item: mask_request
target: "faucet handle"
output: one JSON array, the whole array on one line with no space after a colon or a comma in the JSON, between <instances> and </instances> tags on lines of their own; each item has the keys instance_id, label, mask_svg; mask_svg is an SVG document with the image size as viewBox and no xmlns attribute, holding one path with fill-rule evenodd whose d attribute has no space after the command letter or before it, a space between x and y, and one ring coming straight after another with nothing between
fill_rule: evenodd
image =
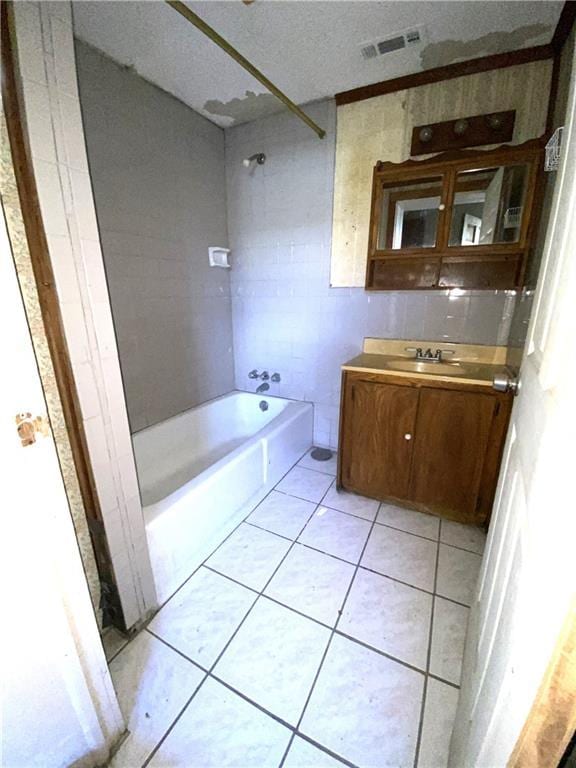
<instances>
[{"instance_id":1,"label":"faucet handle","mask_svg":"<svg viewBox=\"0 0 576 768\"><path fill-rule=\"evenodd\" d=\"M271 378L271 381L275 383L277 383L281 381L281 377L279 373L274 373Z\"/></svg>"},{"instance_id":2,"label":"faucet handle","mask_svg":"<svg viewBox=\"0 0 576 768\"><path fill-rule=\"evenodd\" d=\"M254 369L248 373L248 378L253 379L255 379L259 377L259 373L258 373L257 369Z\"/></svg>"},{"instance_id":3,"label":"faucet handle","mask_svg":"<svg viewBox=\"0 0 576 768\"><path fill-rule=\"evenodd\" d=\"M268 371L263 371L260 375L260 377L259 378L264 381L268 381L270 377Z\"/></svg>"}]
</instances>

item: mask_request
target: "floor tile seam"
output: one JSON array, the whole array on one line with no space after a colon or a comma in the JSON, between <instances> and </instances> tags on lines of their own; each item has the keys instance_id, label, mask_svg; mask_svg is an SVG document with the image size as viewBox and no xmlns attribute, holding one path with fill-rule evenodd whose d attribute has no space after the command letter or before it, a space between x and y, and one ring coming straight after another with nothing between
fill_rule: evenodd
<instances>
[{"instance_id":1,"label":"floor tile seam","mask_svg":"<svg viewBox=\"0 0 576 768\"><path fill-rule=\"evenodd\" d=\"M189 697L184 706L173 721L142 764L140 768L146 768L149 764L170 734L196 695L204 685L209 676L207 671L204 676L190 697Z\"/></svg>"},{"instance_id":2,"label":"floor tile seam","mask_svg":"<svg viewBox=\"0 0 576 768\"><path fill-rule=\"evenodd\" d=\"M353 584L359 565L355 564L355 569L341 604L335 624L330 634L327 644L315 675L307 697L304 703L296 728L297 730L300 728L317 683L337 629L338 623L343 612L345 604ZM364 543L358 562L360 561L363 555L372 531L375 522L373 521L370 529Z\"/></svg>"},{"instance_id":3,"label":"floor tile seam","mask_svg":"<svg viewBox=\"0 0 576 768\"><path fill-rule=\"evenodd\" d=\"M363 520L368 523L371 523L375 521L375 518L370 519L354 513L345 510L339 509L335 507L325 503L320 504L327 509L346 515L353 518Z\"/></svg>"},{"instance_id":4,"label":"floor tile seam","mask_svg":"<svg viewBox=\"0 0 576 768\"><path fill-rule=\"evenodd\" d=\"M424 720L428 687L428 681L430 670L434 621L434 616L436 601L436 594L439 564L440 544L440 540L442 529L442 521L440 521L439 537L437 542L435 560L433 587L434 595L432 602L429 627L427 651L426 669L425 673L420 713L418 730L415 748L414 759L414 768L418 768L422 738Z\"/></svg>"},{"instance_id":5,"label":"floor tile seam","mask_svg":"<svg viewBox=\"0 0 576 768\"><path fill-rule=\"evenodd\" d=\"M429 536L425 536L421 534L414 533L413 531L408 531L397 526L392 525L388 523L385 523L376 519L376 523L380 526L389 528L396 531L408 534L415 537L436 543L438 542L438 538L433 538Z\"/></svg>"},{"instance_id":6,"label":"floor tile seam","mask_svg":"<svg viewBox=\"0 0 576 768\"><path fill-rule=\"evenodd\" d=\"M248 520L250 519L245 519L245 524L249 525L263 531L271 533L285 540L290 541L294 541L296 540L289 537L278 533L255 523Z\"/></svg>"},{"instance_id":7,"label":"floor tile seam","mask_svg":"<svg viewBox=\"0 0 576 768\"><path fill-rule=\"evenodd\" d=\"M212 673L215 668L223 656L250 614L251 614L259 600L264 594L264 592L272 580L294 546L295 542L292 542L290 546L273 571L271 575L257 595L256 599L238 625L235 630L210 668L209 672ZM315 513L316 507L310 516L311 517Z\"/></svg>"},{"instance_id":8,"label":"floor tile seam","mask_svg":"<svg viewBox=\"0 0 576 768\"><path fill-rule=\"evenodd\" d=\"M157 609L134 634L120 650L108 661L108 665L134 641L143 631L147 630L149 626L155 618L167 605L185 586L200 570L207 562L217 550L221 546L237 531L244 521L242 519L238 524L212 552L198 565L182 583Z\"/></svg>"},{"instance_id":9,"label":"floor tile seam","mask_svg":"<svg viewBox=\"0 0 576 768\"><path fill-rule=\"evenodd\" d=\"M255 600L259 597L263 597L296 613L326 628L333 630L332 626L283 602L265 591L268 587L264 586L264 591L260 591L217 569L207 564L199 566L249 591L255 595ZM433 593L398 579L363 566L359 566L359 570L365 571L398 584L405 586L427 595L432 598L435 596ZM301 543L295 540L293 543L332 558L344 564L355 567L351 562ZM468 609L469 607L441 595L436 595L439 598ZM154 631L149 628L150 624L142 629L149 631L152 635L157 636Z\"/></svg>"},{"instance_id":10,"label":"floor tile seam","mask_svg":"<svg viewBox=\"0 0 576 768\"><path fill-rule=\"evenodd\" d=\"M302 612L287 604L265 593L258 593L254 590L250 590L255 594L255 603L260 598L267 600L294 613L303 618L309 620L323 628L357 644L403 666L421 674L426 674L425 669L420 668L359 638L340 629L336 629L320 620ZM210 667L206 667L186 654L160 635L146 627L147 632L154 637L207 674L211 674L212 664ZM459 688L458 685L444 678L439 675L430 673L431 676L454 687ZM236 584L241 584L228 576L224 577Z\"/></svg>"},{"instance_id":11,"label":"floor tile seam","mask_svg":"<svg viewBox=\"0 0 576 768\"><path fill-rule=\"evenodd\" d=\"M111 661L117 655L127 648L132 641L144 631L148 631L149 635L157 636L147 628L153 619L199 570L208 560L240 526L258 505L255 506L248 514L225 538L198 566L177 589L158 609L155 613L124 646L112 657ZM210 672L206 671L204 677L201 681L180 712L172 722L168 729L142 764L142 768L146 768L162 744L174 727L196 694L203 685L206 679L208 679ZM213 669L221 656L224 652L240 627L258 600L261 593L256 596L253 603L219 656L211 667ZM156 638L168 647L171 647L173 651L177 653L184 658L197 667L204 669L194 662L185 655L178 651L159 637ZM297 462L288 470L287 474ZM265 498L272 492L270 491L264 498ZM279 565L283 562L283 558Z\"/></svg>"},{"instance_id":12,"label":"floor tile seam","mask_svg":"<svg viewBox=\"0 0 576 768\"><path fill-rule=\"evenodd\" d=\"M326 746L299 730L297 726L292 725L289 721L285 720L271 711L255 700L212 672L207 674L207 678L214 680L236 695L237 695L247 703L253 706L260 711L291 732L292 736L287 746L286 753L289 749L294 737L298 736L336 759L353 768L357 768L357 766L346 758L331 750ZM278 765L282 766L282 762Z\"/></svg>"},{"instance_id":13,"label":"floor tile seam","mask_svg":"<svg viewBox=\"0 0 576 768\"><path fill-rule=\"evenodd\" d=\"M310 503L316 504L320 504L320 502L315 500L311 500L310 498L306 498L302 496L299 496L293 493L289 493L280 489L276 486L271 490L273 490L286 496Z\"/></svg>"},{"instance_id":14,"label":"floor tile seam","mask_svg":"<svg viewBox=\"0 0 576 768\"><path fill-rule=\"evenodd\" d=\"M480 558L484 557L483 556L484 552L479 553L473 550L464 547L449 543L440 539L439 543L444 546L461 551L467 552L467 553L475 555Z\"/></svg>"},{"instance_id":15,"label":"floor tile seam","mask_svg":"<svg viewBox=\"0 0 576 768\"><path fill-rule=\"evenodd\" d=\"M302 464L303 459L300 459L296 466L306 469L310 469L311 471L315 471L322 474L336 478L336 472L331 472L326 470L318 469ZM305 454L305 456L307 455L309 454Z\"/></svg>"},{"instance_id":16,"label":"floor tile seam","mask_svg":"<svg viewBox=\"0 0 576 768\"><path fill-rule=\"evenodd\" d=\"M429 672L428 677L451 687L459 691L462 687L460 685L452 681L442 677L434 673Z\"/></svg>"}]
</instances>

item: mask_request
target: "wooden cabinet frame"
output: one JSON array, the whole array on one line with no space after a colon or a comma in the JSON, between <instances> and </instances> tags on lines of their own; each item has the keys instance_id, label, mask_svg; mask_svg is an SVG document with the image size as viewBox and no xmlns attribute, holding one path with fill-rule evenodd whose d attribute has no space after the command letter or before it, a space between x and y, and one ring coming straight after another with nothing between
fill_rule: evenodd
<instances>
[{"instance_id":1,"label":"wooden cabinet frame","mask_svg":"<svg viewBox=\"0 0 576 768\"><path fill-rule=\"evenodd\" d=\"M466 523L487 526L492 509L507 430L514 397L508 393L499 393L485 386L460 383L365 372L344 371L342 377L339 450L338 454L337 487L377 498ZM487 446L481 458L481 466L473 511L462 514L438 504L415 501L412 497L414 489L415 472L414 463L414 449L410 454L408 473L408 492L403 496L398 496L370 493L370 489L355 486L347 476L347 469L352 461L353 429L351 406L353 400L351 391L355 384L368 382L397 388L407 388L418 391L438 390L447 392L479 394L494 399L494 406ZM425 428L420 417L420 403L416 412L412 444L415 445L419 437L418 431ZM404 451L405 445L399 438L398 452ZM365 426L367 430L379 428L374 424ZM355 456L355 461L362 461L363 457Z\"/></svg>"},{"instance_id":2,"label":"wooden cabinet frame","mask_svg":"<svg viewBox=\"0 0 576 768\"><path fill-rule=\"evenodd\" d=\"M368 255L365 286L367 290L393 290L401 289L422 290L455 288L478 289L519 289L523 284L527 258L534 240L540 208L542 184L538 184L543 170L543 142L538 138L517 146L506 145L494 150L467 150L447 152L425 160L408 160L402 163L378 162L374 168ZM520 164L528 166L520 234L517 242L458 246L449 246L457 174L463 171ZM435 246L399 249L392 249L389 233L385 249L379 248L382 200L385 189L397 184L406 184L418 180L423 182L441 178L441 204L445 207L439 210ZM429 277L425 285L402 285L402 281L383 287L378 285L375 273L379 266L407 265L417 274L420 265L424 266L427 261ZM490 285L490 279L481 281L471 273L461 279L457 279L459 265L483 264L490 275L491 265L506 264L507 273L494 277L494 285Z\"/></svg>"}]
</instances>

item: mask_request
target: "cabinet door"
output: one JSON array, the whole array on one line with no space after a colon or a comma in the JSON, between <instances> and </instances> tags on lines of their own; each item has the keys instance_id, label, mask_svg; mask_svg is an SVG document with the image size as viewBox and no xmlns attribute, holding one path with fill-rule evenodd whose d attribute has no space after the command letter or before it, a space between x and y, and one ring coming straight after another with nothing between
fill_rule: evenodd
<instances>
[{"instance_id":1,"label":"cabinet door","mask_svg":"<svg viewBox=\"0 0 576 768\"><path fill-rule=\"evenodd\" d=\"M423 388L421 391L413 459L410 495L411 499L449 517L466 522L480 522L480 490L497 402L495 396L468 392Z\"/></svg>"},{"instance_id":2,"label":"cabinet door","mask_svg":"<svg viewBox=\"0 0 576 768\"><path fill-rule=\"evenodd\" d=\"M357 381L352 380L346 385L342 464L342 480L344 487L362 494L379 498L391 496L401 498L406 497L409 484L413 442L412 438L418 405L418 391L412 387L391 385L361 380Z\"/></svg>"}]
</instances>

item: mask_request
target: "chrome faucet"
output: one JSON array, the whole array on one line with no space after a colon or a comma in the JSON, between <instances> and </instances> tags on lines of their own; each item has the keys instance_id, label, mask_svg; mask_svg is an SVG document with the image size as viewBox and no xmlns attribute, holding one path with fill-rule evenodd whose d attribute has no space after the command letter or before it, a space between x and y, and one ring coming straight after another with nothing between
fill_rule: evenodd
<instances>
[{"instance_id":1,"label":"chrome faucet","mask_svg":"<svg viewBox=\"0 0 576 768\"><path fill-rule=\"evenodd\" d=\"M257 393L262 393L267 391L270 389L270 385L265 381L257 387L256 392Z\"/></svg>"},{"instance_id":2,"label":"chrome faucet","mask_svg":"<svg viewBox=\"0 0 576 768\"><path fill-rule=\"evenodd\" d=\"M429 348L425 351L421 348L406 347L404 351L411 352L415 352L415 360L424 361L432 363L438 363L442 361L443 355L454 355L454 350L446 350L438 349L433 353L431 348Z\"/></svg>"}]
</instances>

